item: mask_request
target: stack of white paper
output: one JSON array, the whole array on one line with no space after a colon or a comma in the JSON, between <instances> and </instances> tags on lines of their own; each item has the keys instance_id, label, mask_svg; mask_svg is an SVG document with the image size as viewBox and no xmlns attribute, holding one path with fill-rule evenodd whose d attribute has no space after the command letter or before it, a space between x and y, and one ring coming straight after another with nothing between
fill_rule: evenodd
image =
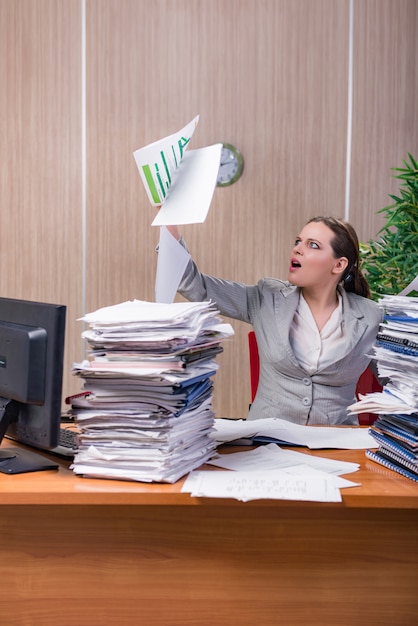
<instances>
[{"instance_id":1,"label":"stack of white paper","mask_svg":"<svg viewBox=\"0 0 418 626\"><path fill-rule=\"evenodd\" d=\"M174 482L186 473L210 459L215 449L215 442L212 436L214 417L212 406L213 384L212 379L218 368L214 358L222 351L221 342L233 334L232 326L221 323L211 302L162 304L139 301L130 301L111 307L107 307L85 316L83 320L89 323L89 329L82 333L90 348L89 359L73 365L73 373L83 379L83 393L72 398L72 408L79 430L80 447L74 459L73 469L76 474L150 482Z\"/></svg>"}]
</instances>

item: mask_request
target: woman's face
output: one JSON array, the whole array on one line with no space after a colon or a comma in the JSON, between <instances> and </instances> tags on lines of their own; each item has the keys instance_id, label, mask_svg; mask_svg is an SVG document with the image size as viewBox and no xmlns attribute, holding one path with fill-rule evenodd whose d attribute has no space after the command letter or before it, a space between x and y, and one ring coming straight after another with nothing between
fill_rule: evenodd
<instances>
[{"instance_id":1,"label":"woman's face","mask_svg":"<svg viewBox=\"0 0 418 626\"><path fill-rule=\"evenodd\" d=\"M347 257L335 258L331 243L335 236L332 230L322 222L311 222L304 227L296 239L291 255L288 280L293 284L300 287L309 287L320 288L329 286L330 282L337 284L341 279L348 262Z\"/></svg>"}]
</instances>

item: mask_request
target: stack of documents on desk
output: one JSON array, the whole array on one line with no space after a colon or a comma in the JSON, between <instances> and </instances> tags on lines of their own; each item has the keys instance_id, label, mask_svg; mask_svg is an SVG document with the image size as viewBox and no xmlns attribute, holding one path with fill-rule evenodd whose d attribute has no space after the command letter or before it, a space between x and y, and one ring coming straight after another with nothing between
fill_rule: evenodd
<instances>
[{"instance_id":1,"label":"stack of documents on desk","mask_svg":"<svg viewBox=\"0 0 418 626\"><path fill-rule=\"evenodd\" d=\"M418 369L418 298L402 296L391 296L385 295L379 301L379 305L384 309L384 321L380 326L372 356L376 360L379 377L389 379L382 392L367 394L361 397L359 401L348 407L351 413L371 412L379 414L384 414L388 412L410 414L418 412L418 389L416 384Z\"/></svg>"},{"instance_id":2,"label":"stack of documents on desk","mask_svg":"<svg viewBox=\"0 0 418 626\"><path fill-rule=\"evenodd\" d=\"M418 482L418 413L410 415L387 414L379 417L376 421L370 428L370 433L376 441L379 447L376 451L367 450L366 455L371 459L413 480Z\"/></svg>"},{"instance_id":3,"label":"stack of documents on desk","mask_svg":"<svg viewBox=\"0 0 418 626\"><path fill-rule=\"evenodd\" d=\"M90 313L83 318L91 327L82 334L90 346L89 360L73 365L73 373L83 379L83 392L72 398L72 408L79 430L80 447L74 459L73 468L76 474L150 482L174 482L186 473L210 459L215 449L215 443L212 436L214 417L212 407L213 385L212 379L218 368L214 357L222 351L221 342L233 334L232 326L222 323L217 316L218 312L210 302L162 304L139 301L131 301Z\"/></svg>"},{"instance_id":4,"label":"stack of documents on desk","mask_svg":"<svg viewBox=\"0 0 418 626\"><path fill-rule=\"evenodd\" d=\"M380 415L369 431L378 444L378 450L365 452L368 457L414 480L418 480L418 389L417 385L418 371L418 297L388 296L382 296L379 302L385 312L384 321L380 326L374 350L379 376L388 380L381 393L367 394L349 408L354 413L369 411Z\"/></svg>"}]
</instances>

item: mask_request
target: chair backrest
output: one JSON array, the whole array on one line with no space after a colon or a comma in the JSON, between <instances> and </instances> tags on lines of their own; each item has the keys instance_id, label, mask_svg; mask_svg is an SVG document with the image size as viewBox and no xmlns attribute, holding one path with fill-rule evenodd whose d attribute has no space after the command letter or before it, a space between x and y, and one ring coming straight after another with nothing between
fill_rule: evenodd
<instances>
[{"instance_id":1,"label":"chair backrest","mask_svg":"<svg viewBox=\"0 0 418 626\"><path fill-rule=\"evenodd\" d=\"M373 392L378 392L382 391L382 387L376 378L372 370L368 366L362 374L359 379L357 383L356 390L356 398L359 399L359 394L363 394L362 395ZM373 413L360 413L358 417L360 425L370 425L374 423L378 417L378 415Z\"/></svg>"},{"instance_id":2,"label":"chair backrest","mask_svg":"<svg viewBox=\"0 0 418 626\"><path fill-rule=\"evenodd\" d=\"M251 402L253 402L256 394L259 379L260 363L256 337L254 331L249 331L248 336L250 370ZM382 388L371 369L368 367L362 374L359 379L356 388L356 397L358 398L360 394L364 394L382 390ZM360 413L358 417L360 425L372 425L378 416L372 413Z\"/></svg>"},{"instance_id":3,"label":"chair backrest","mask_svg":"<svg viewBox=\"0 0 418 626\"><path fill-rule=\"evenodd\" d=\"M260 363L259 358L258 347L256 337L254 331L250 331L248 334L249 351L250 369L251 398L251 402L253 402L256 394L258 385L259 377Z\"/></svg>"}]
</instances>

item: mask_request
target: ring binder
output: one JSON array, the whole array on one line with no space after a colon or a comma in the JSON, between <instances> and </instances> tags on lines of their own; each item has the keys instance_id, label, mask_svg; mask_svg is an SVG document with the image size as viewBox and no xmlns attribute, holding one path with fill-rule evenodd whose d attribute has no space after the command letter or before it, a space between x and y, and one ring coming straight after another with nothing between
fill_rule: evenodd
<instances>
[{"instance_id":1,"label":"ring binder","mask_svg":"<svg viewBox=\"0 0 418 626\"><path fill-rule=\"evenodd\" d=\"M399 465L394 459L388 458L384 455L380 449L376 450L378 451L366 450L366 457L402 475L407 478L412 480L418 483L418 473L411 471L409 467L409 463L403 461L404 465Z\"/></svg>"}]
</instances>

